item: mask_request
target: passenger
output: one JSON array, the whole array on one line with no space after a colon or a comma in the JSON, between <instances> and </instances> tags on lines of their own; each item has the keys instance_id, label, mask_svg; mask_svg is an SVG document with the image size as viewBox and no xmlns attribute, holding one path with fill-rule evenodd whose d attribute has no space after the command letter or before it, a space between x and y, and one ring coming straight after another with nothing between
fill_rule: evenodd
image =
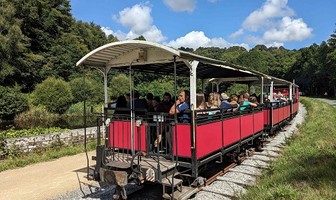
<instances>
[{"instance_id":1,"label":"passenger","mask_svg":"<svg viewBox=\"0 0 336 200\"><path fill-rule=\"evenodd\" d=\"M195 110L205 110L206 108L205 97L203 93L197 93L196 96L196 106ZM207 114L207 112L197 112L197 114Z\"/></svg>"},{"instance_id":2,"label":"passenger","mask_svg":"<svg viewBox=\"0 0 336 200\"><path fill-rule=\"evenodd\" d=\"M220 106L220 108L224 111L228 111L226 110L231 109L231 105L228 100L229 100L229 96L225 93L221 93L221 101L222 99Z\"/></svg>"},{"instance_id":3,"label":"passenger","mask_svg":"<svg viewBox=\"0 0 336 200\"><path fill-rule=\"evenodd\" d=\"M246 107L250 106L253 107L257 107L257 104L255 103L251 103L249 100L250 95L248 94L250 93L246 92L243 94L243 102L239 108L240 111L242 111L246 109Z\"/></svg>"},{"instance_id":4,"label":"passenger","mask_svg":"<svg viewBox=\"0 0 336 200\"><path fill-rule=\"evenodd\" d=\"M259 105L259 104L256 97L255 96L251 96L249 99L250 102L253 103L257 104L258 107Z\"/></svg>"},{"instance_id":5,"label":"passenger","mask_svg":"<svg viewBox=\"0 0 336 200\"><path fill-rule=\"evenodd\" d=\"M151 93L147 93L146 97L147 109L149 112L153 112L154 111L153 104L153 94Z\"/></svg>"},{"instance_id":6,"label":"passenger","mask_svg":"<svg viewBox=\"0 0 336 200\"><path fill-rule=\"evenodd\" d=\"M122 95L118 97L116 103L116 109L114 113L115 114L127 114L130 112L123 110L117 110L120 108L125 108L127 107L127 103L126 98L124 95Z\"/></svg>"},{"instance_id":7,"label":"passenger","mask_svg":"<svg viewBox=\"0 0 336 200\"><path fill-rule=\"evenodd\" d=\"M175 105L174 103L170 109L169 114L172 115L177 114L178 118L178 122L183 123L189 123L190 121L190 116L187 112L186 114L186 110L190 109L190 95L189 91L185 90L183 90L179 93L178 100L177 98Z\"/></svg>"},{"instance_id":8,"label":"passenger","mask_svg":"<svg viewBox=\"0 0 336 200\"><path fill-rule=\"evenodd\" d=\"M171 106L172 108L173 102L171 100L171 94L167 92L165 92L163 98L163 99L159 106L159 112L169 113Z\"/></svg>"},{"instance_id":9,"label":"passenger","mask_svg":"<svg viewBox=\"0 0 336 200\"><path fill-rule=\"evenodd\" d=\"M214 97L214 93L212 93L214 92L210 93L208 97L208 101L206 102L206 106L207 108L211 108L213 105Z\"/></svg>"},{"instance_id":10,"label":"passenger","mask_svg":"<svg viewBox=\"0 0 336 200\"><path fill-rule=\"evenodd\" d=\"M232 111L234 112L238 110L239 106L238 101L237 103L238 99L237 95L231 95L230 98L230 102L232 109L233 107Z\"/></svg>"},{"instance_id":11,"label":"passenger","mask_svg":"<svg viewBox=\"0 0 336 200\"><path fill-rule=\"evenodd\" d=\"M134 107L135 109L139 108L142 109L146 109L148 108L147 103L145 99L140 99L139 97L139 93L138 91L134 91L134 97L133 101L134 103ZM130 108L130 103L131 101L127 104L127 108Z\"/></svg>"},{"instance_id":12,"label":"passenger","mask_svg":"<svg viewBox=\"0 0 336 200\"><path fill-rule=\"evenodd\" d=\"M160 103L160 97L159 96L155 96L152 101L152 106L151 106L154 112L161 112L160 109L160 105L161 101Z\"/></svg>"}]
</instances>

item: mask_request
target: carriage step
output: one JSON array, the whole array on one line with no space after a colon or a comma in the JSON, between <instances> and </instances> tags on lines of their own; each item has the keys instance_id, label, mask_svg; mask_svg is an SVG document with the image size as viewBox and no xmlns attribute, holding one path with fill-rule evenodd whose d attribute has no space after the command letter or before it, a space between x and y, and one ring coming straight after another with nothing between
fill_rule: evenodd
<instances>
[{"instance_id":1,"label":"carriage step","mask_svg":"<svg viewBox=\"0 0 336 200\"><path fill-rule=\"evenodd\" d=\"M168 176L170 177L164 178L162 180L162 185L167 186L171 186L175 187L175 186L183 184L182 183L182 179L174 178L172 176ZM174 185L171 184L174 182Z\"/></svg>"},{"instance_id":2,"label":"carriage step","mask_svg":"<svg viewBox=\"0 0 336 200\"><path fill-rule=\"evenodd\" d=\"M163 178L161 183L162 183L163 192L163 196L164 200L165 198L170 196L170 194L166 193L166 188L169 187L168 191L172 193L175 193L173 192L177 191L182 193L182 179L175 178L172 176L168 176L170 177Z\"/></svg>"}]
</instances>

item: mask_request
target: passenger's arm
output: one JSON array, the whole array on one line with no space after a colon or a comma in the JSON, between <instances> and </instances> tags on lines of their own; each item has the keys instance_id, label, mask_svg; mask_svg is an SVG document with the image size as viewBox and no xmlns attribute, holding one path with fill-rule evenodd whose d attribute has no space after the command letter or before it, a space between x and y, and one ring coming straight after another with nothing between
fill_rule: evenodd
<instances>
[{"instance_id":1,"label":"passenger's arm","mask_svg":"<svg viewBox=\"0 0 336 200\"><path fill-rule=\"evenodd\" d=\"M177 114L180 112L176 107L175 109L175 104L177 107L180 103L180 101L178 100L176 100L176 103L172 105L172 107L170 109L169 114L172 115Z\"/></svg>"}]
</instances>

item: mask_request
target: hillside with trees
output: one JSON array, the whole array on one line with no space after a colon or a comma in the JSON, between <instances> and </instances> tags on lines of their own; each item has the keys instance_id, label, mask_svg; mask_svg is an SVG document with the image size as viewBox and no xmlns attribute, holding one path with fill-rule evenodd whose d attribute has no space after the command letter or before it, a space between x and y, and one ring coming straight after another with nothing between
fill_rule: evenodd
<instances>
[{"instance_id":1,"label":"hillside with trees","mask_svg":"<svg viewBox=\"0 0 336 200\"><path fill-rule=\"evenodd\" d=\"M75 66L76 62L87 53L99 46L119 40L113 35L106 36L99 25L76 20L72 15L69 0L42 1L38 0L3 0L1 4L0 31L0 120L7 120L23 120L23 116L34 116L34 112L42 113L46 116L50 116L54 119L64 115L71 115L75 113L82 113L83 101L88 100L88 104L99 107L103 100L103 91L98 89L103 85L102 75L96 70L89 69L85 72L87 76L85 88L83 84L83 69ZM301 90L310 95L322 95L326 93L331 96L335 96L336 92L336 32L334 32L327 41L297 50L289 50L282 47L267 47L263 45L258 45L248 51L243 47L235 46L228 48L209 47L207 48L201 47L195 50L188 47L181 47L180 49L219 60L223 60L291 81L295 79ZM138 89L142 96L150 91L157 95L162 95L163 91L173 91L170 77L156 75L148 76L136 73L135 80ZM109 91L114 101L117 96L127 92L128 76L120 72L112 72L109 77ZM146 40L143 36L134 39ZM184 82L180 81L179 86L185 86ZM62 97L56 96L62 92Z\"/></svg>"}]
</instances>

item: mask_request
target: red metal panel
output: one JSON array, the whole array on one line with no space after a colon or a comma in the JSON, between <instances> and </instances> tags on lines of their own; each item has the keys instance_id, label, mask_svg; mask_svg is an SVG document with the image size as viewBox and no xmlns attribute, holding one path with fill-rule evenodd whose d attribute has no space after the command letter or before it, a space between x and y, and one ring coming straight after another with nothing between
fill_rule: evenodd
<instances>
[{"instance_id":1,"label":"red metal panel","mask_svg":"<svg viewBox=\"0 0 336 200\"><path fill-rule=\"evenodd\" d=\"M278 123L279 121L279 108L275 109L273 109L273 114L272 112L273 116L272 114L273 118L273 123L272 124L274 125Z\"/></svg>"},{"instance_id":2,"label":"red metal panel","mask_svg":"<svg viewBox=\"0 0 336 200\"><path fill-rule=\"evenodd\" d=\"M241 119L241 139L243 139L253 134L253 125L254 127L253 122L253 114L249 114L249 115L242 116Z\"/></svg>"},{"instance_id":3,"label":"red metal panel","mask_svg":"<svg viewBox=\"0 0 336 200\"><path fill-rule=\"evenodd\" d=\"M175 127L173 127L173 149L175 157L177 155L183 157L187 157L191 158L191 137L190 128L191 128L189 124L176 124L177 134L175 134ZM177 153L176 152L176 146L174 145L177 145ZM176 143L175 141L177 141L177 144ZM176 139L177 136L177 140Z\"/></svg>"},{"instance_id":4,"label":"red metal panel","mask_svg":"<svg viewBox=\"0 0 336 200\"><path fill-rule=\"evenodd\" d=\"M110 123L109 130L110 130L109 137L109 147L119 148L126 149L131 149L131 122L129 121L113 121ZM135 128L134 129L134 146L135 150L141 150L145 151L146 149L146 125L140 125L140 127L136 127L134 123Z\"/></svg>"},{"instance_id":5,"label":"red metal panel","mask_svg":"<svg viewBox=\"0 0 336 200\"><path fill-rule=\"evenodd\" d=\"M285 118L289 118L290 116L290 105L289 105L285 107Z\"/></svg>"},{"instance_id":6,"label":"red metal panel","mask_svg":"<svg viewBox=\"0 0 336 200\"><path fill-rule=\"evenodd\" d=\"M279 122L282 121L283 121L284 117L284 107L280 107L282 108L279 108Z\"/></svg>"},{"instance_id":7,"label":"red metal panel","mask_svg":"<svg viewBox=\"0 0 336 200\"><path fill-rule=\"evenodd\" d=\"M263 110L264 116L264 125L266 126L271 124L270 119L270 109L266 109L268 110Z\"/></svg>"},{"instance_id":8,"label":"red metal panel","mask_svg":"<svg viewBox=\"0 0 336 200\"><path fill-rule=\"evenodd\" d=\"M259 132L262 130L263 130L264 126L264 112L260 111L262 112L254 113L253 118L254 116L254 133Z\"/></svg>"},{"instance_id":9,"label":"red metal panel","mask_svg":"<svg viewBox=\"0 0 336 200\"><path fill-rule=\"evenodd\" d=\"M135 127L135 138L134 142L135 141L134 147L137 151L138 150L146 151L146 130L147 126L144 125L140 125L140 127Z\"/></svg>"},{"instance_id":10,"label":"red metal panel","mask_svg":"<svg viewBox=\"0 0 336 200\"><path fill-rule=\"evenodd\" d=\"M196 128L196 158L198 159L215 151L219 150L222 146L222 140L223 142L222 135L222 121L212 123L203 125L198 125Z\"/></svg>"},{"instance_id":11,"label":"red metal panel","mask_svg":"<svg viewBox=\"0 0 336 200\"><path fill-rule=\"evenodd\" d=\"M223 137L224 143L224 147L225 147L231 144L238 142L240 139L240 117L235 117L237 118L228 119L223 121L224 133L224 139Z\"/></svg>"}]
</instances>

